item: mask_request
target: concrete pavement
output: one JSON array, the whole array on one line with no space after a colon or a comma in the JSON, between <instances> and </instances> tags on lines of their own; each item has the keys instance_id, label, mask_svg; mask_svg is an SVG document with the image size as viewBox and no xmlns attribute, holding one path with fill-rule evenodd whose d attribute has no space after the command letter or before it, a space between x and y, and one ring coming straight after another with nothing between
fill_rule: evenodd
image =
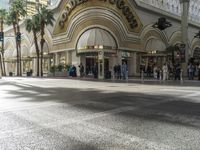
<instances>
[{"instance_id":1,"label":"concrete pavement","mask_svg":"<svg viewBox=\"0 0 200 150\"><path fill-rule=\"evenodd\" d=\"M98 149L105 150L175 150L200 150L200 88L197 84L187 83L183 86L178 83L166 84L149 82L143 84L135 82L103 82L65 79L13 78L3 78L0 82L0 150L94 150Z\"/></svg>"}]
</instances>

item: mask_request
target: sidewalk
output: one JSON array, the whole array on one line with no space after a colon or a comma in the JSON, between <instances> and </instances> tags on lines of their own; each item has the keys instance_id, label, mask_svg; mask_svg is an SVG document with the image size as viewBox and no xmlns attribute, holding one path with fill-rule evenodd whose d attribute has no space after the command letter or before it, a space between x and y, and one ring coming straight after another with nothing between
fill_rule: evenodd
<instances>
[{"instance_id":1,"label":"sidewalk","mask_svg":"<svg viewBox=\"0 0 200 150\"><path fill-rule=\"evenodd\" d=\"M39 77L2 77L5 78L25 78L29 79L33 78L34 79L63 79L80 80L85 81L102 82L106 82L123 83L131 83L144 84L161 85L173 85L190 86L200 86L200 81L196 79L197 80L189 80L186 78L185 77L182 81L180 80L166 80L166 81L154 79L155 78L144 78L143 80L139 77L130 77L126 80L118 79L97 79L89 77L82 77L84 78L76 77L41 77L43 78Z\"/></svg>"},{"instance_id":2,"label":"sidewalk","mask_svg":"<svg viewBox=\"0 0 200 150\"><path fill-rule=\"evenodd\" d=\"M81 78L79 77L74 77L76 78L70 77L47 77L45 78L58 79L64 79L81 80L86 81L103 82L107 82L124 83L131 83L144 84L161 85L171 85L188 86L200 86L200 81L198 80L189 80L186 78L185 77L182 81L180 80L166 80L166 81L154 79L155 78L144 78L143 80L139 77L130 77L126 80L118 79L105 79L101 80L103 79L98 79L86 77Z\"/></svg>"}]
</instances>

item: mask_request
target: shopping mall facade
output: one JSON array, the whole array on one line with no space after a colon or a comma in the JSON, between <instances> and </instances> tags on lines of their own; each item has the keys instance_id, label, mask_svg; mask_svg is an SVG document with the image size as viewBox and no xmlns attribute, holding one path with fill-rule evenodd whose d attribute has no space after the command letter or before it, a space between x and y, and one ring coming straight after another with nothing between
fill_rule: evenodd
<instances>
[{"instance_id":1,"label":"shopping mall facade","mask_svg":"<svg viewBox=\"0 0 200 150\"><path fill-rule=\"evenodd\" d=\"M178 0L170 0L166 1L156 0L62 0L50 9L54 11L55 22L53 27L49 26L45 29L44 64L44 72L48 75L51 66L62 64L65 65L75 65L78 69L78 65L81 63L87 68L91 69L93 65L98 65L99 78L104 78L105 71L109 71L113 72L113 65L120 64L124 61L128 64L129 76L139 76L141 66L156 65L160 67L166 62L170 60L170 56L166 53L166 48L170 46L180 45L182 43L181 12L181 6ZM22 21L21 26L22 39L21 44L22 70L25 75L28 70L33 70L33 75L36 75L36 53L32 33L28 33L25 29L25 25ZM190 11L188 33L188 57L195 57L195 61L199 61L200 47L200 40L194 37L198 31L200 26L200 18L198 13L199 7L197 3L190 3ZM7 75L11 72L15 73L17 71L16 66L16 52L15 39L13 36L13 30L11 27L6 29L5 34L5 51L6 69ZM163 31L153 27L160 17L165 17L172 25L172 26ZM178 60L180 56L178 53L175 56Z\"/></svg>"}]
</instances>

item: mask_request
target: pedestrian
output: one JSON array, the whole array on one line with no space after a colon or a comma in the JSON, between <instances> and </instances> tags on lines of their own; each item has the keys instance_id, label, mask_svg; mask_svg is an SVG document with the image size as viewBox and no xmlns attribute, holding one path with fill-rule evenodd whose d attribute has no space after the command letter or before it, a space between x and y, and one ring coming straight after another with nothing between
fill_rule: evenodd
<instances>
[{"instance_id":1,"label":"pedestrian","mask_svg":"<svg viewBox=\"0 0 200 150\"><path fill-rule=\"evenodd\" d=\"M84 66L82 64L82 63L79 65L80 77L83 77L84 75Z\"/></svg>"},{"instance_id":2,"label":"pedestrian","mask_svg":"<svg viewBox=\"0 0 200 150\"><path fill-rule=\"evenodd\" d=\"M176 79L180 80L180 78L181 68L179 64L178 63L175 67L175 80L178 80Z\"/></svg>"},{"instance_id":3,"label":"pedestrian","mask_svg":"<svg viewBox=\"0 0 200 150\"><path fill-rule=\"evenodd\" d=\"M147 68L147 77L151 77L151 74L152 70L150 65L148 65Z\"/></svg>"},{"instance_id":4,"label":"pedestrian","mask_svg":"<svg viewBox=\"0 0 200 150\"><path fill-rule=\"evenodd\" d=\"M122 69L122 75L123 79L128 79L128 67L126 63L127 62L123 62Z\"/></svg>"},{"instance_id":5,"label":"pedestrian","mask_svg":"<svg viewBox=\"0 0 200 150\"><path fill-rule=\"evenodd\" d=\"M189 76L189 80L193 80L194 78L194 67L192 63L190 63L188 67Z\"/></svg>"},{"instance_id":6,"label":"pedestrian","mask_svg":"<svg viewBox=\"0 0 200 150\"><path fill-rule=\"evenodd\" d=\"M77 77L76 67L73 65L72 68L72 77Z\"/></svg>"},{"instance_id":7,"label":"pedestrian","mask_svg":"<svg viewBox=\"0 0 200 150\"><path fill-rule=\"evenodd\" d=\"M93 72L94 78L98 78L98 64L96 62L92 70Z\"/></svg>"},{"instance_id":8,"label":"pedestrian","mask_svg":"<svg viewBox=\"0 0 200 150\"><path fill-rule=\"evenodd\" d=\"M118 71L117 73L118 69L118 66L116 65L113 67L114 77L112 78L117 79Z\"/></svg>"},{"instance_id":9,"label":"pedestrian","mask_svg":"<svg viewBox=\"0 0 200 150\"><path fill-rule=\"evenodd\" d=\"M163 74L163 80L167 80L168 68L166 64L167 63L165 63L162 68Z\"/></svg>"},{"instance_id":10,"label":"pedestrian","mask_svg":"<svg viewBox=\"0 0 200 150\"><path fill-rule=\"evenodd\" d=\"M155 64L153 68L153 73L154 79L157 79L157 66Z\"/></svg>"},{"instance_id":11,"label":"pedestrian","mask_svg":"<svg viewBox=\"0 0 200 150\"><path fill-rule=\"evenodd\" d=\"M117 79L121 79L121 65L119 63L117 66Z\"/></svg>"}]
</instances>

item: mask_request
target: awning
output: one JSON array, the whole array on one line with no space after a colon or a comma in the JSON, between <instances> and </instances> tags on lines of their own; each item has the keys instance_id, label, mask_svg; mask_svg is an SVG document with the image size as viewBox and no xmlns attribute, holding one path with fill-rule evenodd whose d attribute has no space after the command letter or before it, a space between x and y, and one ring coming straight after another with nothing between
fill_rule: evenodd
<instances>
[{"instance_id":1,"label":"awning","mask_svg":"<svg viewBox=\"0 0 200 150\"><path fill-rule=\"evenodd\" d=\"M117 48L117 45L114 38L113 37L110 33L105 30L98 28L92 28L94 29L90 29L83 33L79 39L77 46L77 49L78 53L85 52L95 52L95 51L104 49L105 50L114 50L114 52Z\"/></svg>"},{"instance_id":2,"label":"awning","mask_svg":"<svg viewBox=\"0 0 200 150\"><path fill-rule=\"evenodd\" d=\"M147 44L146 47L146 49L145 49L147 52L152 51L165 51L166 49L166 45L164 44L165 43L158 39L150 39Z\"/></svg>"}]
</instances>

